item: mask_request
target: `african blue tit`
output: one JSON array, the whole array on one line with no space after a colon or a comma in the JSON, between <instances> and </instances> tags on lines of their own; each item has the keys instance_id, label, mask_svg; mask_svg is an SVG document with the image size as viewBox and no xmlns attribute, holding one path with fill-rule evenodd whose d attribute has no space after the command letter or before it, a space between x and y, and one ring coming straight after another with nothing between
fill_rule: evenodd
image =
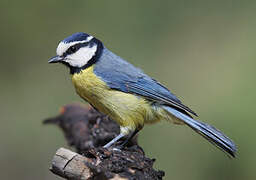
<instances>
[{"instance_id":1,"label":"african blue tit","mask_svg":"<svg viewBox=\"0 0 256 180\"><path fill-rule=\"evenodd\" d=\"M108 148L123 137L126 137L121 146L122 147L140 130L143 128L144 124L153 123L164 120L177 124L185 124L191 128L210 142L228 154L234 157L237 150L234 142L214 127L200 121L194 119L193 117L198 115L188 107L183 104L180 100L165 87L158 82L142 72L142 71L121 58L106 48L101 41L90 35L80 32L72 35L63 40L59 43L56 51L57 55L50 59L48 63L61 63L67 66L70 70L73 84L78 95L89 103L99 111L107 115L114 120L120 125L120 134L103 147Z\"/></svg>"}]
</instances>

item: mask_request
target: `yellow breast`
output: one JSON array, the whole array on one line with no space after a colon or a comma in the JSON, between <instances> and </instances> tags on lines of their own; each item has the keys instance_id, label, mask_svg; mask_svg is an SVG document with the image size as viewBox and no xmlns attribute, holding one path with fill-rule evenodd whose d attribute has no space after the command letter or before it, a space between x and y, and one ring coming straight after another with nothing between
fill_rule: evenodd
<instances>
[{"instance_id":1,"label":"yellow breast","mask_svg":"<svg viewBox=\"0 0 256 180\"><path fill-rule=\"evenodd\" d=\"M103 94L102 93L109 89L106 84L93 73L93 66L92 66L88 68L84 70L83 70L79 73L75 73L72 77L72 81L75 87L76 91L79 95L80 96L86 100L91 103L92 100L98 100L98 98L103 98Z\"/></svg>"},{"instance_id":2,"label":"yellow breast","mask_svg":"<svg viewBox=\"0 0 256 180\"><path fill-rule=\"evenodd\" d=\"M143 125L145 120L147 120L152 113L153 115L152 109L148 101L135 95L111 89L107 85L107 84L94 74L93 70L93 66L92 66L84 70L79 73L74 74L72 77L72 81L75 87L76 91L79 95L81 97L87 101L100 111L110 116L114 120L118 122L121 126L125 127L129 127L130 129L134 129L139 126Z\"/></svg>"}]
</instances>

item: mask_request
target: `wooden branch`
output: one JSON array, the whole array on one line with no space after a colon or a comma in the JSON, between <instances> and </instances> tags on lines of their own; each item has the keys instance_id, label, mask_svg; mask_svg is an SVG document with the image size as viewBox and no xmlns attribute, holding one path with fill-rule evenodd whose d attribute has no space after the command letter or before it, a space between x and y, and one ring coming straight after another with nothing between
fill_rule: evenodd
<instances>
[{"instance_id":1,"label":"wooden branch","mask_svg":"<svg viewBox=\"0 0 256 180\"><path fill-rule=\"evenodd\" d=\"M115 122L91 108L86 107L79 104L70 104L61 108L60 114L56 117L47 119L43 122L46 124L56 124L62 129L69 145L75 147L77 153L71 151L67 149L61 148L57 151L52 161L52 165L50 169L53 173L67 179L78 179L76 180L88 179L160 179L164 176L164 172L155 170L153 168L154 159L150 159L146 157L142 148L137 143L137 138L134 138L133 141L128 144L128 146L120 151L114 149L114 147L107 149L101 147L119 134L119 127Z\"/></svg>"},{"instance_id":2,"label":"wooden branch","mask_svg":"<svg viewBox=\"0 0 256 180\"><path fill-rule=\"evenodd\" d=\"M64 178L69 179L87 179L92 177L92 173L89 167L85 165L87 164L85 163L90 163L90 160L87 158L69 150L64 148L59 148L53 158L52 163L52 165L50 169L52 172Z\"/></svg>"}]
</instances>

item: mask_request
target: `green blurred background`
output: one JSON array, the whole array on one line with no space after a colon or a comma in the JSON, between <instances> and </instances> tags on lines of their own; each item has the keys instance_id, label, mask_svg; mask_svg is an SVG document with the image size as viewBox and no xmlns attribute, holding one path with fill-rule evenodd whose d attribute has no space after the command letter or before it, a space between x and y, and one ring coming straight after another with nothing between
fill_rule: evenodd
<instances>
[{"instance_id":1,"label":"green blurred background","mask_svg":"<svg viewBox=\"0 0 256 180\"><path fill-rule=\"evenodd\" d=\"M59 107L65 104L82 100L76 95L67 70L64 66L47 64L47 60L54 55L58 42L70 34L81 31L89 33L101 39L109 49L142 69L147 73L167 86L186 104L200 115L200 119L219 128L236 142L239 150L237 159L231 160L187 127L174 125L164 122L151 126L146 126L140 134L139 141L148 156L156 159L155 168L166 171L165 179L216 180L238 180L242 179L251 180L256 178L255 105L256 97L255 93L256 87L255 79L256 57L256 1L232 1L222 0L210 1L206 0L196 1L167 1L131 0L127 1L113 0L104 1L80 0L73 1L53 0L36 1L0 0L0 7L0 44L1 50L0 83L0 108L1 119L0 132L0 159L1 179L60 179L48 171L51 159L56 149L62 146L66 146L66 142L61 131L53 126L42 126L42 120L58 113Z\"/></svg>"}]
</instances>

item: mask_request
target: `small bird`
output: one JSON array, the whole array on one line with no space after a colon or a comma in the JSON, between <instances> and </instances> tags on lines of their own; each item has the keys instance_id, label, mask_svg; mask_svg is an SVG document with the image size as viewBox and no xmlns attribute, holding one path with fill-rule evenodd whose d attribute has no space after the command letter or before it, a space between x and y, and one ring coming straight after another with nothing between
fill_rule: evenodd
<instances>
[{"instance_id":1,"label":"small bird","mask_svg":"<svg viewBox=\"0 0 256 180\"><path fill-rule=\"evenodd\" d=\"M107 115L114 120L120 125L120 134L103 147L108 148L125 136L125 140L121 144L120 148L124 147L131 138L139 131L143 128L144 124L150 124L158 122L161 120L166 120L175 124L183 124L187 125L214 145L233 157L235 156L237 149L233 141L214 127L193 118L198 115L188 107L183 104L180 100L165 87L155 80L150 77L134 66L112 52L105 47L101 41L92 36L85 33L80 32L72 35L66 38L59 43L56 51L57 55L51 58L48 63L61 63L65 65L70 69L70 73L72 77L72 82L75 87L77 94L99 111Z\"/></svg>"}]
</instances>

